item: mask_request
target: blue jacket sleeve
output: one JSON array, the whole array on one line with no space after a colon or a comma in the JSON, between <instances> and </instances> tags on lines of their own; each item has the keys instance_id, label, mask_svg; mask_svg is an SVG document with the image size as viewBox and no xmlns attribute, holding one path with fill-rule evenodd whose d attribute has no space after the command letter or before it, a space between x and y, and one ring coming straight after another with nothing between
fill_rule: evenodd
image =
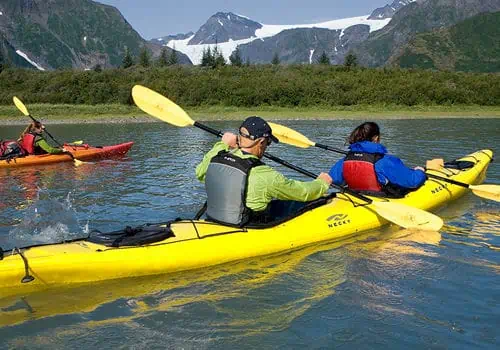
<instances>
[{"instance_id":1,"label":"blue jacket sleeve","mask_svg":"<svg viewBox=\"0 0 500 350\"><path fill-rule=\"evenodd\" d=\"M385 155L382 159L375 164L375 168L379 182L383 184L387 184L387 182L398 185L405 188L418 188L425 182L426 176L424 172L420 170L416 170L409 168L397 157L390 155Z\"/></svg>"},{"instance_id":2,"label":"blue jacket sleeve","mask_svg":"<svg viewBox=\"0 0 500 350\"><path fill-rule=\"evenodd\" d=\"M335 163L331 168L329 172L329 174L332 179L334 184L339 185L345 185L345 182L343 176L343 163L345 158L343 158Z\"/></svg>"}]
</instances>

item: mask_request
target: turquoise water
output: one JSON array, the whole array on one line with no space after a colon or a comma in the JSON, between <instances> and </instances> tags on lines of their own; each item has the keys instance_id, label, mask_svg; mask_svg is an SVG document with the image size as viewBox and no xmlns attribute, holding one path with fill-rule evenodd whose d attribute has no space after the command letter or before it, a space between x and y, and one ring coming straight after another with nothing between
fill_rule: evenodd
<instances>
[{"instance_id":1,"label":"turquoise water","mask_svg":"<svg viewBox=\"0 0 500 350\"><path fill-rule=\"evenodd\" d=\"M321 244L275 256L257 258L192 272L87 285L66 290L53 290L8 300L0 298L0 348L89 348L102 347L150 348L364 348L500 348L500 342L500 206L470 194L437 212L446 222L440 233L416 233L392 227L358 236L347 241ZM161 123L119 125L49 125L52 134L66 141L83 140L91 144L111 144L131 140L137 141L126 158L74 166L70 163L31 168L0 169L0 247L56 241L87 235L90 230L110 231L147 222L157 222L182 217L192 217L204 201L204 187L194 179L194 168L215 141L214 137L195 128L176 128ZM383 143L409 165L422 165L425 159L439 156L450 160L483 148L500 151L500 119L448 120L380 120ZM280 123L297 129L317 142L339 147L357 121L284 121ZM314 172L326 171L340 156L317 149L297 149L283 145L271 145L270 153ZM500 166L494 161L488 171L486 183L500 184ZM22 128L0 126L0 138L15 138ZM238 122L210 122L210 126L224 130L236 130ZM299 179L304 178L278 165L284 173Z\"/></svg>"}]
</instances>

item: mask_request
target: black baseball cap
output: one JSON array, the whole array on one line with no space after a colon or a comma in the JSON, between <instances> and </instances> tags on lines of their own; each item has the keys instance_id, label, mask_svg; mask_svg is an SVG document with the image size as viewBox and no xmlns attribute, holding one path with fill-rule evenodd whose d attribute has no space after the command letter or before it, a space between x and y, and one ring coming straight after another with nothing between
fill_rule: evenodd
<instances>
[{"instance_id":1,"label":"black baseball cap","mask_svg":"<svg viewBox=\"0 0 500 350\"><path fill-rule=\"evenodd\" d=\"M249 135L242 135L244 136L248 136L250 139L255 140L262 137L266 138L270 138L273 142L277 143L280 141L272 133L272 129L266 121L259 117L255 116L248 117L241 125L240 129L244 127L248 130Z\"/></svg>"}]
</instances>

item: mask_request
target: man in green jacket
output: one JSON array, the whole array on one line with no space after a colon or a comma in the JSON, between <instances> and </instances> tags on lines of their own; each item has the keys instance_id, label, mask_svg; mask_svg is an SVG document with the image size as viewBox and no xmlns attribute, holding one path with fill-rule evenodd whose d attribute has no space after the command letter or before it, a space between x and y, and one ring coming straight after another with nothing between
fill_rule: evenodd
<instances>
[{"instance_id":1,"label":"man in green jacket","mask_svg":"<svg viewBox=\"0 0 500 350\"><path fill-rule=\"evenodd\" d=\"M225 133L221 141L216 143L196 168L196 175L199 180L205 183L207 194L207 217L213 221L236 226L243 226L249 223L263 223L274 220L276 214L273 208L282 208L288 205L294 206L296 202L308 202L319 198L327 192L332 180L328 174L322 173L313 181L305 182L288 179L280 173L260 161L269 145L273 142L278 142L269 125L262 118L253 116L246 119L239 128L239 135Z\"/></svg>"}]
</instances>

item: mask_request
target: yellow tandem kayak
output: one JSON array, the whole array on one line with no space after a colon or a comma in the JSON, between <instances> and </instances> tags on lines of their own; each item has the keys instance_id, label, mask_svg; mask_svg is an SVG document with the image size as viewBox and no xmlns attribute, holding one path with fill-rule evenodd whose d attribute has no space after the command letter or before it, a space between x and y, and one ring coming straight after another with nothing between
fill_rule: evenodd
<instances>
[{"instance_id":1,"label":"yellow tandem kayak","mask_svg":"<svg viewBox=\"0 0 500 350\"><path fill-rule=\"evenodd\" d=\"M346 194L337 194L317 201L299 215L270 227L235 228L201 220L183 220L170 222L162 225L152 225L137 229L128 229L118 233L110 233L66 243L27 247L3 252L3 258L0 262L0 297L55 287L136 276L156 275L201 268L252 257L267 255L294 249L322 241L343 239L364 231L376 229L389 223L360 200ZM435 179L429 178L422 187L403 198L388 200L427 210L433 210L465 194L466 188ZM475 185L483 182L493 154L491 150L482 150L450 163L442 170L428 172L453 180Z\"/></svg>"}]
</instances>

